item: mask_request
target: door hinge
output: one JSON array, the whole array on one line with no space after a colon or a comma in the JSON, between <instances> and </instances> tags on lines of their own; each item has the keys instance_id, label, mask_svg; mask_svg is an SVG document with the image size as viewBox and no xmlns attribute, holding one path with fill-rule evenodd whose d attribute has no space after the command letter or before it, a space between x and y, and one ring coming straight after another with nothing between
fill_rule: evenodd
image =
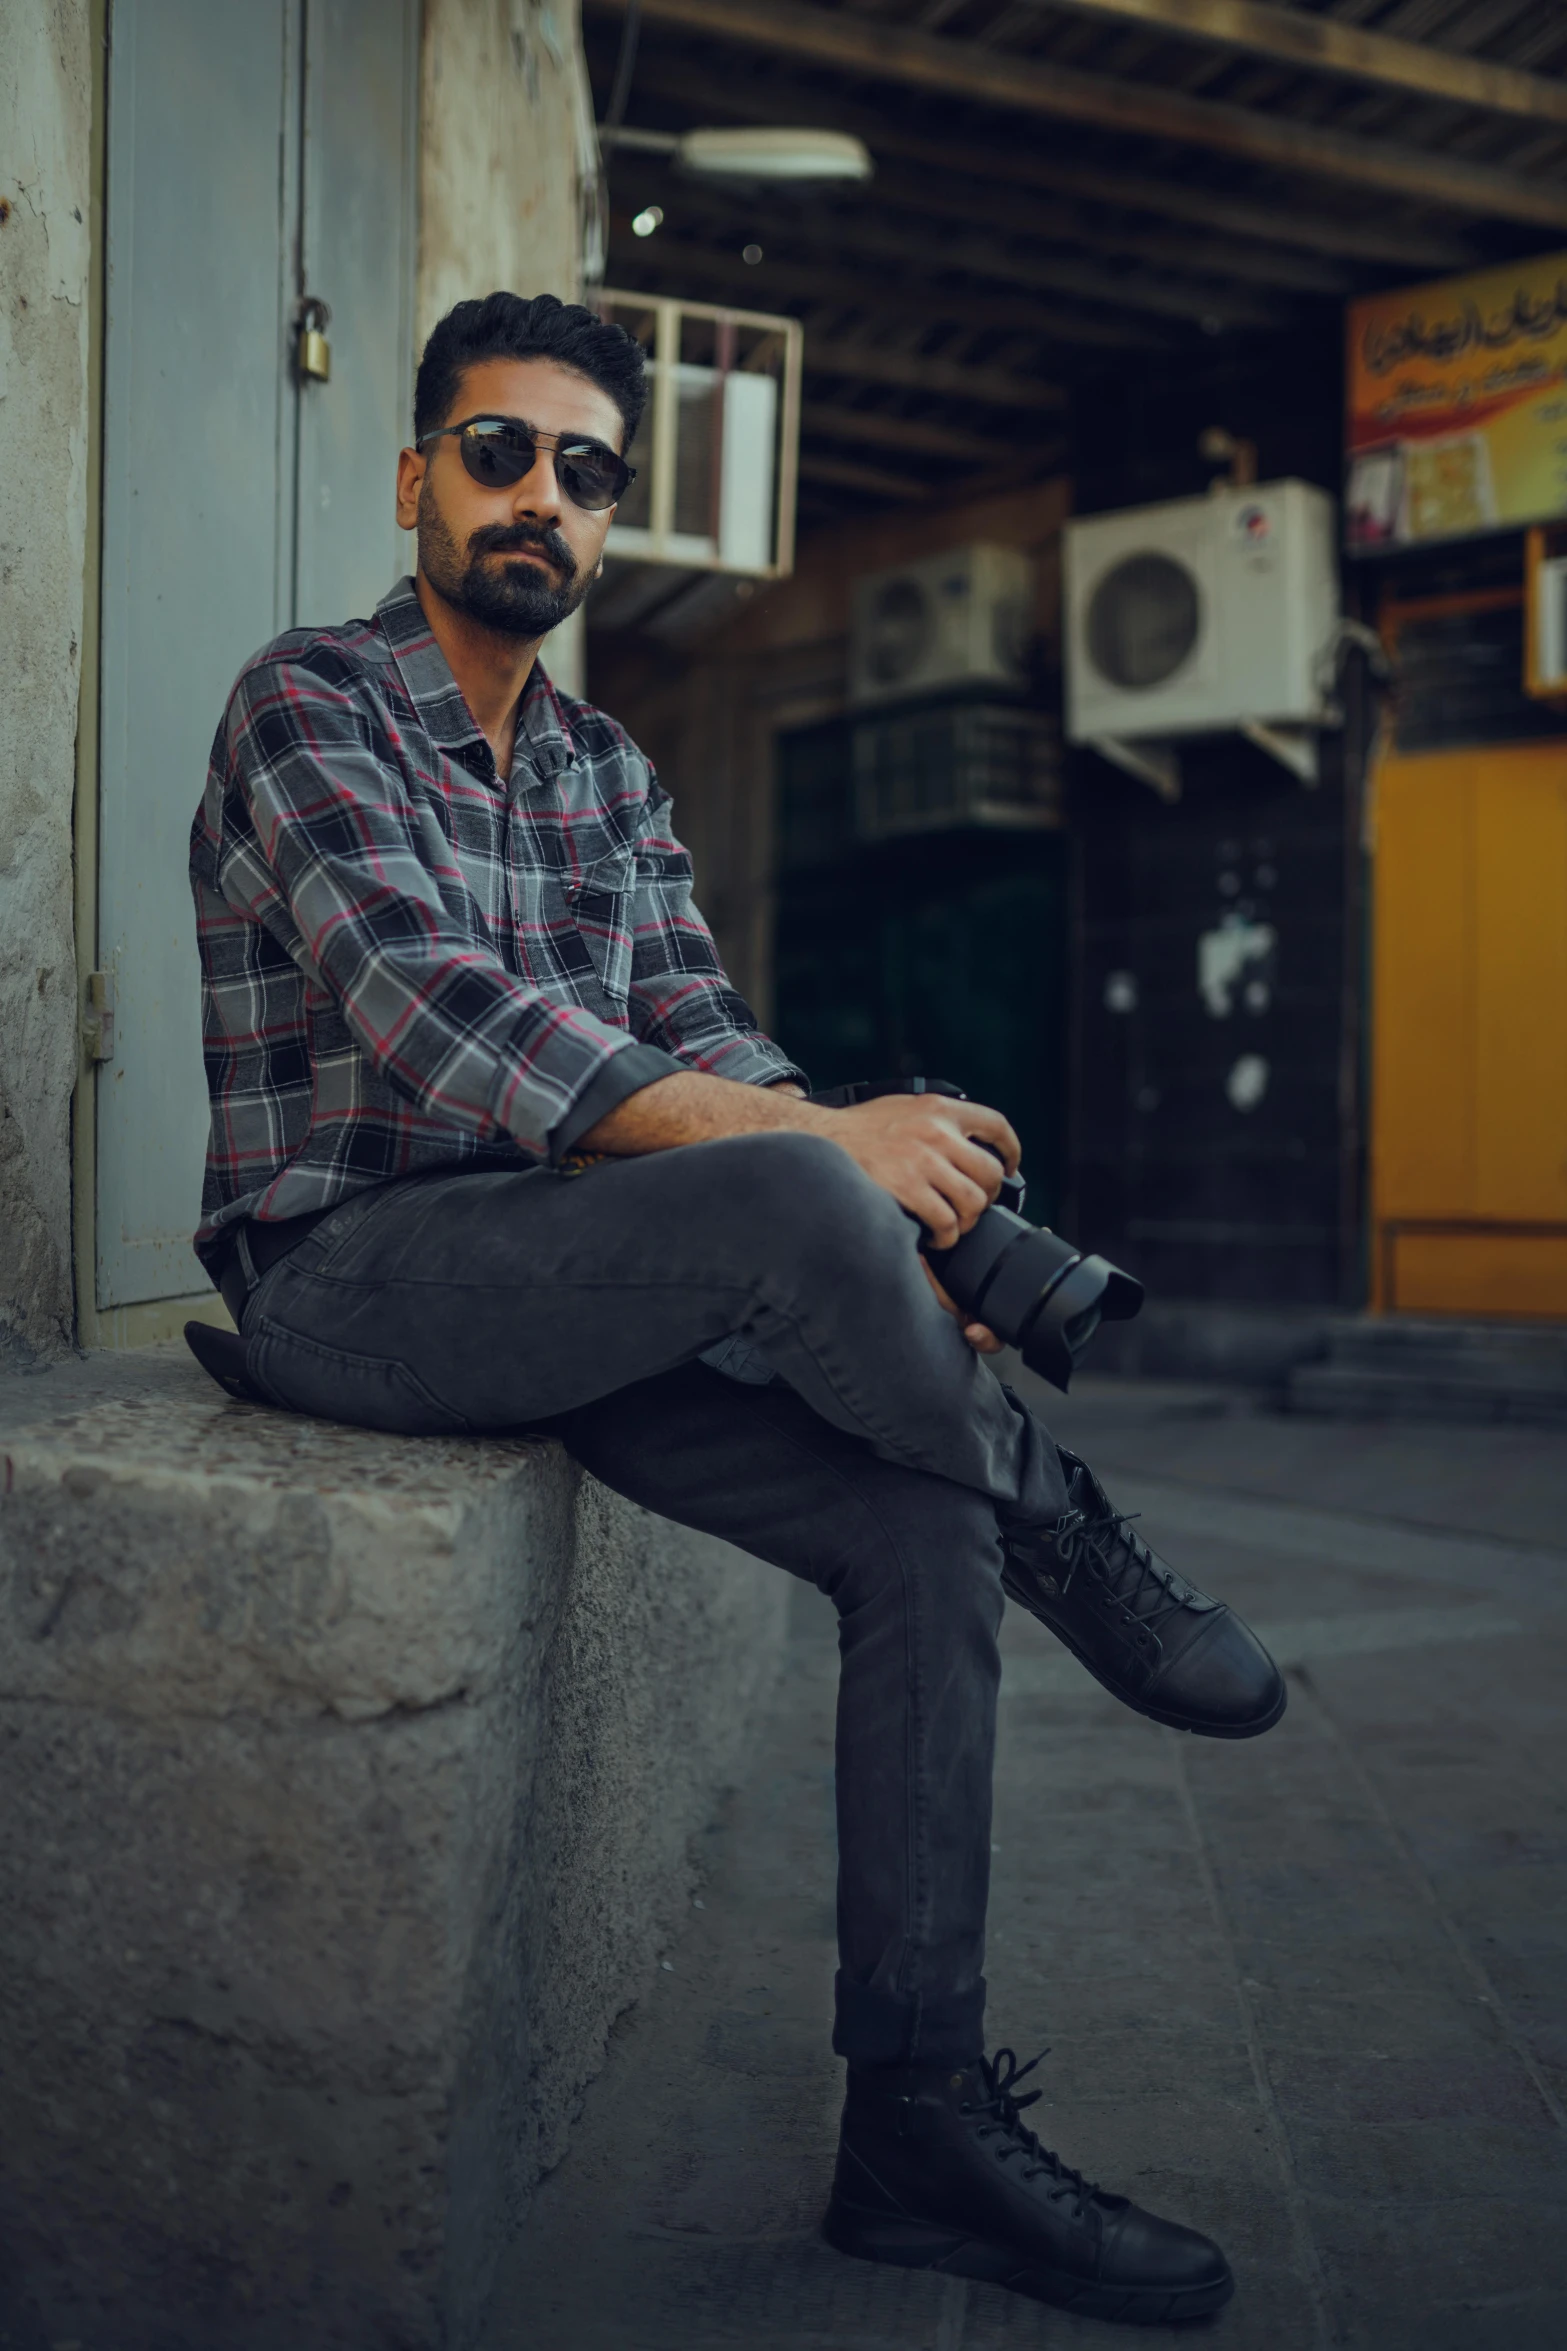
<instances>
[{"instance_id":1,"label":"door hinge","mask_svg":"<svg viewBox=\"0 0 1567 2351\"><path fill-rule=\"evenodd\" d=\"M110 1061L114 1053L114 1013L112 975L103 971L94 971L87 976L81 1034L87 1059L96 1065Z\"/></svg>"}]
</instances>

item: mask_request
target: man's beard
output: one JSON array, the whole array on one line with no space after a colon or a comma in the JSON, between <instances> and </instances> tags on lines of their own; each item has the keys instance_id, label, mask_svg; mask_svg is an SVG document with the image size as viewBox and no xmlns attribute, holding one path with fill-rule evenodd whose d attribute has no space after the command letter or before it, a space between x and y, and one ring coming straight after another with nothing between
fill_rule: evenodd
<instances>
[{"instance_id":1,"label":"man's beard","mask_svg":"<svg viewBox=\"0 0 1567 2351\"><path fill-rule=\"evenodd\" d=\"M537 640L561 624L582 602L592 578L579 578L570 550L560 532L520 523L483 526L472 533L463 552L425 484L420 497L418 539L420 568L444 600L480 625L501 635ZM493 556L502 551L538 553L558 568L558 578L553 579L535 564L496 562Z\"/></svg>"}]
</instances>

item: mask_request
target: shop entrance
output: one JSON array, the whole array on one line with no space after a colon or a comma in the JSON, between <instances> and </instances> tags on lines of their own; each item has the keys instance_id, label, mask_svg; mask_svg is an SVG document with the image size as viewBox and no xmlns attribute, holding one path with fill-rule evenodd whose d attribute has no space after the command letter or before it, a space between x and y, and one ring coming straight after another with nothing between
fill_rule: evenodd
<instances>
[{"instance_id":1,"label":"shop entrance","mask_svg":"<svg viewBox=\"0 0 1567 2351\"><path fill-rule=\"evenodd\" d=\"M1567 738L1556 715L1525 703L1520 692L1522 599L1509 591L1479 599L1406 606L1394 613L1404 684L1397 751L1379 765L1375 781L1372 1175L1374 1304L1388 1310L1445 1315L1549 1318L1567 1315ZM1444 734L1481 731L1527 733L1525 739L1439 749Z\"/></svg>"}]
</instances>

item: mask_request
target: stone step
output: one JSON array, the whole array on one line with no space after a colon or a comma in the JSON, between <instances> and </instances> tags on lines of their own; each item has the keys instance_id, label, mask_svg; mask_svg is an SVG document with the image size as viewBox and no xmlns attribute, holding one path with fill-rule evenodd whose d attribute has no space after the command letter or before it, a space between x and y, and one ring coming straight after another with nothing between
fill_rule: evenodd
<instances>
[{"instance_id":1,"label":"stone step","mask_svg":"<svg viewBox=\"0 0 1567 2351\"><path fill-rule=\"evenodd\" d=\"M1439 1366L1457 1376L1499 1376L1567 1388L1567 1327L1554 1324L1538 1325L1431 1321L1414 1317L1368 1316L1333 1322L1329 1330L1330 1362L1379 1370L1420 1369Z\"/></svg>"},{"instance_id":2,"label":"stone step","mask_svg":"<svg viewBox=\"0 0 1567 2351\"><path fill-rule=\"evenodd\" d=\"M1295 1367L1288 1382L1286 1400L1291 1412L1338 1418L1404 1418L1567 1427L1567 1333L1556 1330L1529 1331L1510 1326L1434 1324L1370 1317L1333 1326L1327 1359Z\"/></svg>"}]
</instances>

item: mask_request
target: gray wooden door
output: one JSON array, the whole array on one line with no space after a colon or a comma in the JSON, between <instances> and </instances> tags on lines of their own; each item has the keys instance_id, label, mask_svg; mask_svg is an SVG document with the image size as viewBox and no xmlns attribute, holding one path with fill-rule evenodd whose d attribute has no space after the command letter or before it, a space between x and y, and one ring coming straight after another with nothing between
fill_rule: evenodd
<instances>
[{"instance_id":1,"label":"gray wooden door","mask_svg":"<svg viewBox=\"0 0 1567 2351\"><path fill-rule=\"evenodd\" d=\"M114 1055L97 1076L96 1298L100 1309L192 1293L202 1281L191 1250L208 1122L186 839L231 680L249 653L297 618L329 621L367 610L397 572L391 474L410 396L417 0L113 0L109 72L98 963L108 976L115 1012ZM332 305L331 381L300 384L292 362L298 302L308 292Z\"/></svg>"},{"instance_id":2,"label":"gray wooden door","mask_svg":"<svg viewBox=\"0 0 1567 2351\"><path fill-rule=\"evenodd\" d=\"M414 153L418 20L417 0L308 0L302 161L304 290L330 304L331 379L302 387L295 622L304 626L366 615L412 560L411 543L394 524L396 452L412 434L413 352Z\"/></svg>"}]
</instances>

